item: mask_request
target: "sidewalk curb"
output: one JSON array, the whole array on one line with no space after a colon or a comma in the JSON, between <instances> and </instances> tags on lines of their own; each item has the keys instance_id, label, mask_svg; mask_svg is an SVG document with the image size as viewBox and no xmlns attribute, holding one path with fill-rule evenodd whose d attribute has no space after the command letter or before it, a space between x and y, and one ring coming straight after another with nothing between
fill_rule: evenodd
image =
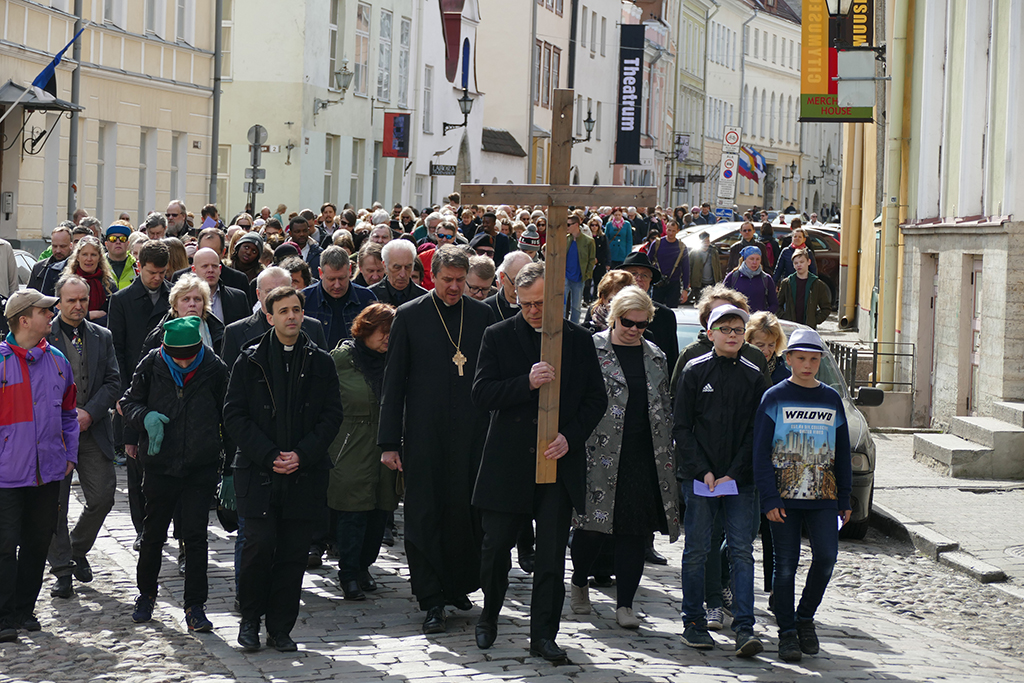
<instances>
[{"instance_id":1,"label":"sidewalk curb","mask_svg":"<svg viewBox=\"0 0 1024 683\"><path fill-rule=\"evenodd\" d=\"M1007 577L1003 570L960 549L959 543L938 533L928 526L875 502L872 507L871 522L872 526L889 535L902 540L911 542L920 553L939 563L970 576L981 583L990 584L1000 584L1007 581ZM1017 587L993 585L1016 597L1024 600L1024 591Z\"/></svg>"}]
</instances>

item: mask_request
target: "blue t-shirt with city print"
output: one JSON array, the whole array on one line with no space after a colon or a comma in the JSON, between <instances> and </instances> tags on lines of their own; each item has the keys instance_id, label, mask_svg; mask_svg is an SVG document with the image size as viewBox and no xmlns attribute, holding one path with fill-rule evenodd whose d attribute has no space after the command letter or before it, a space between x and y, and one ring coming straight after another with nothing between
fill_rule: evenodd
<instances>
[{"instance_id":1,"label":"blue t-shirt with city print","mask_svg":"<svg viewBox=\"0 0 1024 683\"><path fill-rule=\"evenodd\" d=\"M759 491L763 511L783 507L810 509L850 509L852 478L849 435L842 399L835 390L822 382L814 389L802 387L787 379L765 392L755 418L753 463L754 479Z\"/></svg>"}]
</instances>

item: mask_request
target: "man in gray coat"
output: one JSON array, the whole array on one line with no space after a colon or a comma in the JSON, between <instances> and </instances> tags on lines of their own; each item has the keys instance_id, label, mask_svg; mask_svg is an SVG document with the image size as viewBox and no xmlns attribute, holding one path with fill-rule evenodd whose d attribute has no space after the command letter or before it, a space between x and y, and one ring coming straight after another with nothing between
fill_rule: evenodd
<instances>
[{"instance_id":1,"label":"man in gray coat","mask_svg":"<svg viewBox=\"0 0 1024 683\"><path fill-rule=\"evenodd\" d=\"M113 505L116 481L112 427L109 413L120 393L120 376L110 331L87 320L90 289L84 279L75 275L65 275L58 280L55 287L60 315L53 320L47 341L66 356L71 366L77 390L77 410L80 432L77 469L85 506L75 526L69 533L67 516L72 475L67 475L61 485L57 523L48 554L51 571L57 578L51 590L51 596L66 599L73 595L72 576L85 584L93 579L93 574L87 558L105 519Z\"/></svg>"}]
</instances>

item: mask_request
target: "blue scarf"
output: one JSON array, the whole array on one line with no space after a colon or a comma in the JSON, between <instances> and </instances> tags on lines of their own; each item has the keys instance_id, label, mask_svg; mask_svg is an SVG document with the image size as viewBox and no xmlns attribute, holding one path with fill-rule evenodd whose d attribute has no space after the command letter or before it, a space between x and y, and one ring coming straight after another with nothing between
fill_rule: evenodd
<instances>
[{"instance_id":1,"label":"blue scarf","mask_svg":"<svg viewBox=\"0 0 1024 683\"><path fill-rule=\"evenodd\" d=\"M185 376L197 369L201 363L204 357L205 345L202 345L196 356L190 365L184 368L176 364L173 358L168 355L165 349L161 346L161 354L169 369L171 375L175 383L178 388L183 388Z\"/></svg>"}]
</instances>

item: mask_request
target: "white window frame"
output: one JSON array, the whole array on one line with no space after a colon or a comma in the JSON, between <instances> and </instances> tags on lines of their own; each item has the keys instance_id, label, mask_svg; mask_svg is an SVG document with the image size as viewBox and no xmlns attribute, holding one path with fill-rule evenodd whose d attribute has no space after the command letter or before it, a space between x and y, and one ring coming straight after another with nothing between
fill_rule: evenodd
<instances>
[{"instance_id":1,"label":"white window frame","mask_svg":"<svg viewBox=\"0 0 1024 683\"><path fill-rule=\"evenodd\" d=\"M394 16L392 12L381 8L378 38L377 100L384 102L391 102L391 73L392 47L394 23Z\"/></svg>"},{"instance_id":2,"label":"white window frame","mask_svg":"<svg viewBox=\"0 0 1024 683\"><path fill-rule=\"evenodd\" d=\"M330 0L330 4L328 8L328 39L329 65L327 77L328 83L328 88L332 90L336 89L335 77L334 75L336 71L340 71L339 66L341 61L340 56L341 41L339 39L339 20L342 4L342 0Z\"/></svg>"},{"instance_id":3,"label":"white window frame","mask_svg":"<svg viewBox=\"0 0 1024 683\"><path fill-rule=\"evenodd\" d=\"M232 80L232 58L233 54L232 50L233 42L233 18L234 0L223 0L223 14L221 28L221 55L222 61L221 76L223 80Z\"/></svg>"},{"instance_id":4,"label":"white window frame","mask_svg":"<svg viewBox=\"0 0 1024 683\"><path fill-rule=\"evenodd\" d=\"M364 162L364 158L365 139L353 138L352 145L352 158L350 178L350 190L349 202L355 206L363 206L362 191L362 175Z\"/></svg>"},{"instance_id":5,"label":"white window frame","mask_svg":"<svg viewBox=\"0 0 1024 683\"><path fill-rule=\"evenodd\" d=\"M604 17L602 17L601 22L601 44L600 53L602 57L606 56L607 38L607 19Z\"/></svg>"},{"instance_id":6,"label":"white window frame","mask_svg":"<svg viewBox=\"0 0 1024 683\"><path fill-rule=\"evenodd\" d=\"M434 69L432 65L425 65L424 70L423 93L422 116L422 130L424 134L433 134L432 118L433 104L433 77Z\"/></svg>"},{"instance_id":7,"label":"white window frame","mask_svg":"<svg viewBox=\"0 0 1024 683\"><path fill-rule=\"evenodd\" d=\"M361 97L367 97L368 91L369 69L370 35L372 27L372 7L365 3L358 3L356 10L355 39L354 80L354 94ZM365 30L360 28L360 16L365 15Z\"/></svg>"},{"instance_id":8,"label":"white window frame","mask_svg":"<svg viewBox=\"0 0 1024 683\"><path fill-rule=\"evenodd\" d=\"M587 18L588 10L586 6L582 6L580 33L580 47L584 50L587 46Z\"/></svg>"},{"instance_id":9,"label":"white window frame","mask_svg":"<svg viewBox=\"0 0 1024 683\"><path fill-rule=\"evenodd\" d=\"M196 9L195 0L175 0L175 30L174 37L176 42L182 42L191 46L195 46L196 42L196 36L195 32L196 22Z\"/></svg>"},{"instance_id":10,"label":"white window frame","mask_svg":"<svg viewBox=\"0 0 1024 683\"><path fill-rule=\"evenodd\" d=\"M103 0L103 22L111 24L122 28L126 28L127 12L127 0Z\"/></svg>"},{"instance_id":11,"label":"white window frame","mask_svg":"<svg viewBox=\"0 0 1024 683\"><path fill-rule=\"evenodd\" d=\"M411 49L412 19L403 16L400 21L399 42L398 83L397 101L400 108L408 108L409 74L411 66Z\"/></svg>"},{"instance_id":12,"label":"white window frame","mask_svg":"<svg viewBox=\"0 0 1024 683\"><path fill-rule=\"evenodd\" d=\"M230 191L230 167L231 145L220 145L218 150L217 183L218 190L217 203L224 207L229 203L228 198Z\"/></svg>"},{"instance_id":13,"label":"white window frame","mask_svg":"<svg viewBox=\"0 0 1024 683\"><path fill-rule=\"evenodd\" d=\"M157 165L156 153L157 133L155 129L142 127L140 131L139 154L139 171L137 211L140 218L145 216L151 207L155 206L155 185Z\"/></svg>"},{"instance_id":14,"label":"white window frame","mask_svg":"<svg viewBox=\"0 0 1024 683\"><path fill-rule=\"evenodd\" d=\"M323 185L324 195L322 203L332 202L336 195L336 183L339 146L340 141L338 136L327 134L325 140L324 179Z\"/></svg>"}]
</instances>

